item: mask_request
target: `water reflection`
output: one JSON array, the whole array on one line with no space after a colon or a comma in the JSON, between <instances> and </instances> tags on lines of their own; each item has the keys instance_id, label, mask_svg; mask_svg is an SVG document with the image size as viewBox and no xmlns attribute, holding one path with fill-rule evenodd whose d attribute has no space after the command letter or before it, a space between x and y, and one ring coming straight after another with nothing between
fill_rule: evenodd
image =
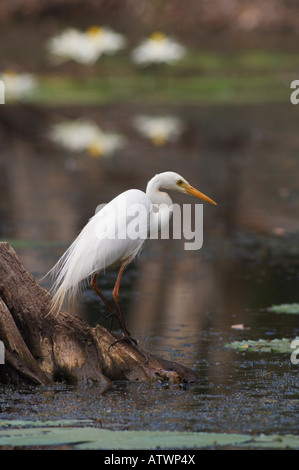
<instances>
[{"instance_id":1,"label":"water reflection","mask_svg":"<svg viewBox=\"0 0 299 470\"><path fill-rule=\"evenodd\" d=\"M233 316L239 314L243 318L252 302L252 292L248 292L242 279L250 271L246 260L251 258L249 241L251 236L277 237L278 243L286 244L288 234L299 232L297 181L299 162L296 152L297 138L296 123L297 117L292 109L280 106L278 117L274 106L260 107L211 108L186 106L156 106L155 113L179 116L187 125L178 141L155 146L137 133L132 124L136 115L150 114L150 107L138 105L106 105L108 106L42 110L34 107L12 107L0 110L1 136L1 238L32 241L33 245L17 249L26 267L39 278L47 272L93 214L97 205L108 201L117 194L131 187L145 189L147 181L157 172L172 170L179 172L193 185L212 197L220 204L216 208L204 205L204 246L197 252L184 252L182 240L149 241L138 262L125 274L121 294L124 313L131 328L138 336L151 331L154 347L162 350L184 350L186 342L196 342L196 337L213 323L221 330L235 323ZM113 127L126 136L128 142L110 158L92 158L84 152L74 154L51 143L48 139L47 131L58 115L73 119L83 116L96 121L101 127L113 122ZM267 261L267 247L260 246L254 261L258 267ZM273 287L266 297L261 295L254 305L261 308L276 294ZM102 279L104 290L113 290L114 274ZM88 318L90 304L83 301L82 314ZM173 199L177 202L186 202L186 196L174 194ZM292 286L289 291L291 298L296 296ZM44 248L38 247L37 243L45 243Z\"/></svg>"}]
</instances>

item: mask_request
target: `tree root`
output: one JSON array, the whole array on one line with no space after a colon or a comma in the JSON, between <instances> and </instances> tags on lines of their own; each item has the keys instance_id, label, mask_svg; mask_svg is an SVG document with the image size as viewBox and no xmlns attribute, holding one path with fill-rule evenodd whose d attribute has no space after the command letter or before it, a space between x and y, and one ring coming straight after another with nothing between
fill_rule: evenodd
<instances>
[{"instance_id":1,"label":"tree root","mask_svg":"<svg viewBox=\"0 0 299 470\"><path fill-rule=\"evenodd\" d=\"M32 275L26 271L15 252L9 244L2 242L0 246L0 339L5 345L5 364L0 366L0 382L7 383L24 381L37 384L53 384L58 381L76 384L98 383L101 390L106 390L116 380L144 381L153 380L166 380L171 383L193 382L199 379L194 371L182 365L162 359L136 345L120 341L111 346L119 337L100 325L92 327L78 317L63 311L57 316L48 314L51 300L50 294L36 283Z\"/></svg>"}]
</instances>

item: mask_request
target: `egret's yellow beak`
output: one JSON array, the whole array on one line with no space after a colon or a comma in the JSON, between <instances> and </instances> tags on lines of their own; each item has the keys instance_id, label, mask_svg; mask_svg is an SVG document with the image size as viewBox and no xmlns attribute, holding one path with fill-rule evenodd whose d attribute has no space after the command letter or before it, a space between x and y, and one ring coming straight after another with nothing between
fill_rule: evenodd
<instances>
[{"instance_id":1,"label":"egret's yellow beak","mask_svg":"<svg viewBox=\"0 0 299 470\"><path fill-rule=\"evenodd\" d=\"M196 189L190 185L185 185L185 189L187 193L203 200L215 205L217 205L217 203L207 196Z\"/></svg>"}]
</instances>

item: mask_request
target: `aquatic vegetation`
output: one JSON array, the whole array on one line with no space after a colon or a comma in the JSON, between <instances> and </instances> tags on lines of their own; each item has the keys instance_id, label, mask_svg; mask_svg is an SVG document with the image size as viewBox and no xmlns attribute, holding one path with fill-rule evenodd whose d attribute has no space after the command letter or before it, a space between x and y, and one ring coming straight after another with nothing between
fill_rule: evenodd
<instances>
[{"instance_id":1,"label":"aquatic vegetation","mask_svg":"<svg viewBox=\"0 0 299 470\"><path fill-rule=\"evenodd\" d=\"M0 422L0 446L50 446L69 445L76 449L156 449L197 449L201 448L231 446L242 448L275 448L279 449L292 448L296 449L299 445L299 437L294 435L268 435L260 434L256 435L233 433L156 431L114 431L95 427L92 420L85 420L29 421L5 421Z\"/></svg>"},{"instance_id":2,"label":"aquatic vegetation","mask_svg":"<svg viewBox=\"0 0 299 470\"><path fill-rule=\"evenodd\" d=\"M153 63L163 63L172 64L178 61L185 55L186 51L185 47L163 33L161 32L154 32L150 37L141 42L141 44L134 49L132 53L132 59L136 64L141 65L147 65Z\"/></svg>"},{"instance_id":3,"label":"aquatic vegetation","mask_svg":"<svg viewBox=\"0 0 299 470\"><path fill-rule=\"evenodd\" d=\"M299 303L291 303L289 304L285 303L287 304L274 305L268 308L268 311L276 313L296 314L299 314Z\"/></svg>"},{"instance_id":4,"label":"aquatic vegetation","mask_svg":"<svg viewBox=\"0 0 299 470\"><path fill-rule=\"evenodd\" d=\"M61 145L68 150L77 152L84 151L88 152L92 157L109 156L123 145L124 141L123 137L118 134L105 132L94 122L90 120L78 119L79 120L64 121L60 123L53 125L49 135L51 140L56 143Z\"/></svg>"},{"instance_id":5,"label":"aquatic vegetation","mask_svg":"<svg viewBox=\"0 0 299 470\"><path fill-rule=\"evenodd\" d=\"M81 64L93 64L104 54L110 55L113 54L125 46L126 42L124 36L111 30L112 29L105 27L93 26L82 32L74 28L69 28L49 40L47 44L47 48L50 53L58 59L58 62L63 62L67 60L73 60Z\"/></svg>"},{"instance_id":6,"label":"aquatic vegetation","mask_svg":"<svg viewBox=\"0 0 299 470\"><path fill-rule=\"evenodd\" d=\"M225 347L239 351L261 352L280 353L292 353L294 349L290 346L294 340L299 340L299 337L291 340L286 338L281 339L266 340L264 339L254 340L250 340L234 341L231 343L226 343Z\"/></svg>"}]
</instances>

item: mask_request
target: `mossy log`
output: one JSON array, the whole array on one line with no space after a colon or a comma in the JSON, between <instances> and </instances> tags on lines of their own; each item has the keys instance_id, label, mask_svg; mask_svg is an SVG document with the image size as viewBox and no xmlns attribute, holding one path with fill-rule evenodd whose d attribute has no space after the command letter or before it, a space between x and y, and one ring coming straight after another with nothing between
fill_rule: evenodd
<instances>
[{"instance_id":1,"label":"mossy log","mask_svg":"<svg viewBox=\"0 0 299 470\"><path fill-rule=\"evenodd\" d=\"M182 365L160 358L146 350L124 342L119 342L112 347L108 348L119 336L100 325L92 327L79 317L63 311L58 315L49 314L51 296L46 290L39 286L32 275L26 271L12 247L3 241L0 245L0 339L5 345L5 364L0 364L0 383L11 383L25 381L37 384L52 384L63 381L74 384L98 383L101 390L105 390L116 380L147 381L152 379L167 380L172 383L193 382L198 378L194 371Z\"/></svg>"}]
</instances>

